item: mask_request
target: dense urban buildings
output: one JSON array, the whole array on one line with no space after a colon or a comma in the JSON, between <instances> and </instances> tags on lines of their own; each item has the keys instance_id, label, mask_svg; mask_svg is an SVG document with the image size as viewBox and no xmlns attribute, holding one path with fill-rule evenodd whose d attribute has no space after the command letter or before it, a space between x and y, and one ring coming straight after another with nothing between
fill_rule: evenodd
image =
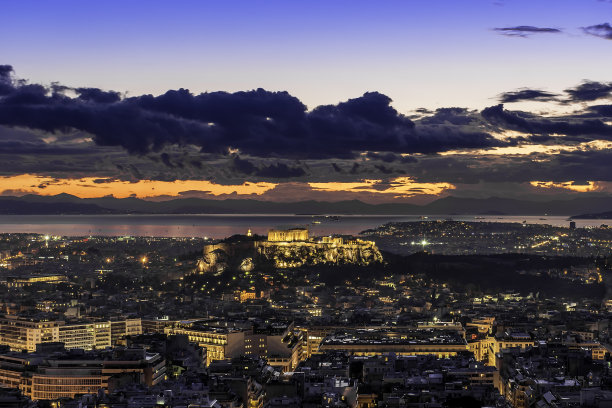
<instances>
[{"instance_id":1,"label":"dense urban buildings","mask_svg":"<svg viewBox=\"0 0 612 408\"><path fill-rule=\"evenodd\" d=\"M539 224L499 222L471 222L447 220L443 221L426 221L403 223L389 223L372 230L365 231L363 235L375 240L378 246L382 249L404 254L409 254L425 250L429 252L450 255L521 253L557 256L561 255L587 257L608 256L612 255L612 229L604 221L599 227L581 228L577 229L574 221L568 221L568 228Z\"/></svg>"},{"instance_id":2,"label":"dense urban buildings","mask_svg":"<svg viewBox=\"0 0 612 408\"><path fill-rule=\"evenodd\" d=\"M0 383L4 388L0 397L17 406L114 407L194 406L203 407L393 407L474 406L527 407L604 406L612 402L612 349L610 335L612 265L607 246L609 230L520 225L509 227L478 222L421 222L385 225L360 237L311 237L306 228L270 231L268 238L249 233L222 240L131 237L48 237L32 234L3 234L0 244L4 262L0 277L4 290L0 306ZM575 250L570 256L549 246L541 253L543 237ZM500 250L509 242L532 242L521 251ZM382 244L389 252L380 252L371 239ZM15 268L8 260L25 260ZM480 254L461 252L471 246Z\"/></svg>"}]
</instances>

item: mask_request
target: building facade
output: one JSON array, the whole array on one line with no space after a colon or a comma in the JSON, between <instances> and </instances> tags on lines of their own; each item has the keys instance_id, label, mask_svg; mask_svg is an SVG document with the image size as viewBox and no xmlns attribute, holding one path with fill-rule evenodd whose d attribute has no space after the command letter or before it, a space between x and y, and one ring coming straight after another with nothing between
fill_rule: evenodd
<instances>
[{"instance_id":1,"label":"building facade","mask_svg":"<svg viewBox=\"0 0 612 408\"><path fill-rule=\"evenodd\" d=\"M59 341L59 327L65 322L61 321L44 321L32 319L26 319L7 315L0 319L0 345L8 345L12 351L24 351L32 352L36 350L36 345L40 343L49 342L55 342Z\"/></svg>"},{"instance_id":2,"label":"building facade","mask_svg":"<svg viewBox=\"0 0 612 408\"><path fill-rule=\"evenodd\" d=\"M269 230L268 235L268 241L275 242L289 242L304 241L308 241L309 237L309 233L308 229L304 228L294 228L290 229L278 230L273 229Z\"/></svg>"},{"instance_id":3,"label":"building facade","mask_svg":"<svg viewBox=\"0 0 612 408\"><path fill-rule=\"evenodd\" d=\"M64 342L66 349L82 349L86 350L103 349L114 346L123 337L131 335L137 335L142 333L141 319L130 319L115 321L81 322L67 323L63 321L49 321L29 319L8 315L0 319L0 345L10 346L10 350L34 352L37 344L55 342Z\"/></svg>"},{"instance_id":4,"label":"building facade","mask_svg":"<svg viewBox=\"0 0 612 408\"><path fill-rule=\"evenodd\" d=\"M97 393L101 388L108 389L114 378L125 375L137 383L149 386L156 385L166 377L165 368L165 361L162 356L156 353L148 353L140 349L119 349L114 351L96 352L71 351L60 353L39 353L25 354L12 352L0 354L0 386L19 389L24 395L34 400L56 400L62 398L73 398L77 395Z\"/></svg>"}]
</instances>

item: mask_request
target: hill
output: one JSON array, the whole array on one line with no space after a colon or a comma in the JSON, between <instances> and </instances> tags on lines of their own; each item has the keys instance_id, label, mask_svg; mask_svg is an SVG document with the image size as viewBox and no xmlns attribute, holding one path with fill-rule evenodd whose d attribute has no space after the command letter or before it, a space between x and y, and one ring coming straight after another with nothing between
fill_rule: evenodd
<instances>
[{"instance_id":1,"label":"hill","mask_svg":"<svg viewBox=\"0 0 612 408\"><path fill-rule=\"evenodd\" d=\"M20 197L0 196L0 212L7 214L192 214L361 214L384 215L459 215L463 214L476 215L545 215L598 214L612 208L612 197L584 197L568 200L533 201L494 197L483 199L451 197L445 197L424 205L397 203L371 204L356 200L349 200L333 202L317 201L279 202L261 201L249 199L236 199L218 200L194 198L180 198L163 201L152 201L136 198L123 198L105 197L84 199L67 194L51 196L27 195Z\"/></svg>"},{"instance_id":2,"label":"hill","mask_svg":"<svg viewBox=\"0 0 612 408\"><path fill-rule=\"evenodd\" d=\"M608 211L606 212L598 213L584 214L573 216L572 217L572 218L579 219L612 219L612 211Z\"/></svg>"}]
</instances>

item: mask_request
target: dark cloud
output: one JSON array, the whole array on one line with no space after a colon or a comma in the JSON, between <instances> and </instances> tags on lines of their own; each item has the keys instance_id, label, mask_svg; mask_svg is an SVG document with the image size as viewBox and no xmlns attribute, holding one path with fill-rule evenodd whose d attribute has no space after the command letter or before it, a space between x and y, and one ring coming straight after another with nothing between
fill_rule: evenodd
<instances>
[{"instance_id":1,"label":"dark cloud","mask_svg":"<svg viewBox=\"0 0 612 408\"><path fill-rule=\"evenodd\" d=\"M5 79L10 77L13 71L13 67L10 65L0 65L0 78Z\"/></svg>"},{"instance_id":2,"label":"dark cloud","mask_svg":"<svg viewBox=\"0 0 612 408\"><path fill-rule=\"evenodd\" d=\"M522 89L515 91L502 93L499 97L499 101L503 103L508 103L524 101L537 101L546 102L555 101L558 96L557 94L535 89Z\"/></svg>"},{"instance_id":3,"label":"dark cloud","mask_svg":"<svg viewBox=\"0 0 612 408\"><path fill-rule=\"evenodd\" d=\"M249 161L247 160L242 159L238 156L237 156L232 159L232 167L237 171L244 174L250 175L255 173L257 169L255 165Z\"/></svg>"},{"instance_id":4,"label":"dark cloud","mask_svg":"<svg viewBox=\"0 0 612 408\"><path fill-rule=\"evenodd\" d=\"M139 180L143 179L144 178L142 174L138 168L134 165L129 165L127 168L128 172L132 175L134 179Z\"/></svg>"},{"instance_id":5,"label":"dark cloud","mask_svg":"<svg viewBox=\"0 0 612 408\"><path fill-rule=\"evenodd\" d=\"M10 93L13 89L11 77L13 70L12 66L8 65L0 65L0 96Z\"/></svg>"},{"instance_id":6,"label":"dark cloud","mask_svg":"<svg viewBox=\"0 0 612 408\"><path fill-rule=\"evenodd\" d=\"M608 83L593 81L585 81L579 85L572 88L565 89L564 92L568 98L561 98L561 95L542 90L525 88L500 94L498 98L501 103L508 103L524 101L557 102L561 103L576 102L584 102L593 101L599 99L608 98L612 96L612 83Z\"/></svg>"},{"instance_id":7,"label":"dark cloud","mask_svg":"<svg viewBox=\"0 0 612 408\"><path fill-rule=\"evenodd\" d=\"M175 166L171 163L169 154L164 152L160 156L160 158L163 164L170 168L172 168Z\"/></svg>"},{"instance_id":8,"label":"dark cloud","mask_svg":"<svg viewBox=\"0 0 612 408\"><path fill-rule=\"evenodd\" d=\"M159 96L146 95L121 99L118 93L91 88L75 88L76 99L41 85L13 81L9 85L10 91L0 97L0 124L38 129L47 132L63 132L77 130L93 135L94 142L102 146L121 146L131 153L140 154L162 150L166 145L197 146L205 153L225 154L231 149L238 149L241 153L263 158L274 157L301 159L354 158L359 151L392 151L398 153L424 153L439 152L457 148L484 148L502 143L485 132L459 129L415 127L414 122L394 109L390 98L377 92L369 92L360 97L333 105L319 106L309 112L301 101L285 92L271 92L260 89L236 93L216 92L194 95L184 89L169 91ZM468 124L470 120L460 112L439 110L426 124L443 123L450 125Z\"/></svg>"},{"instance_id":9,"label":"dark cloud","mask_svg":"<svg viewBox=\"0 0 612 408\"><path fill-rule=\"evenodd\" d=\"M367 152L366 157L376 160L380 160L387 163L390 163L398 160L398 157L398 156L393 153L389 152L382 153L372 152ZM399 156L400 159L402 157L400 156Z\"/></svg>"},{"instance_id":10,"label":"dark cloud","mask_svg":"<svg viewBox=\"0 0 612 408\"><path fill-rule=\"evenodd\" d=\"M506 110L501 104L479 112L458 107L424 111L414 120L397 112L387 96L374 92L333 105L319 106L309 111L298 99L285 92L252 91L231 93L217 92L194 95L185 90L171 91L159 96L148 95L126 98L117 93L88 88L71 88L56 84L46 87L17 80L10 68L0 68L0 81L9 91L0 97L0 125L0 174L44 174L53 177L95 177L97 185L116 179L133 182L144 179L169 181L190 179L207 180L226 185L240 184L245 181L280 180L283 184L306 180L320 182L353 182L365 179L393 179L402 172L419 182L445 182L477 188L478 183L526 183L533 180L569 181L611 180L612 151L570 151L501 156L481 151L493 147L551 143L575 147L579 141L612 140L612 131L608 118L612 117L612 105L583 106L582 111L563 116L549 117L526 112ZM588 82L567 90L567 97L577 101L602 99L610 93L605 83ZM537 90L520 89L500 96L506 101L551 99L557 96ZM490 135L515 129L527 135L501 140ZM384 189L384 183L374 188Z\"/></svg>"},{"instance_id":11,"label":"dark cloud","mask_svg":"<svg viewBox=\"0 0 612 408\"><path fill-rule=\"evenodd\" d=\"M93 182L97 184L105 184L117 181L120 179L110 177L108 178L102 178L94 179Z\"/></svg>"},{"instance_id":12,"label":"dark cloud","mask_svg":"<svg viewBox=\"0 0 612 408\"><path fill-rule=\"evenodd\" d=\"M296 167L290 167L283 163L277 163L270 165L264 165L260 167L256 166L250 161L237 156L232 159L232 166L234 170L247 175L252 175L264 178L289 178L300 177L306 174L302 168Z\"/></svg>"},{"instance_id":13,"label":"dark cloud","mask_svg":"<svg viewBox=\"0 0 612 408\"><path fill-rule=\"evenodd\" d=\"M374 167L384 174L390 174L394 173L394 170L387 167L383 165L375 165Z\"/></svg>"},{"instance_id":14,"label":"dark cloud","mask_svg":"<svg viewBox=\"0 0 612 408\"><path fill-rule=\"evenodd\" d=\"M612 83L604 83L593 81L586 81L581 84L573 88L566 89L565 91L569 96L570 101L575 102L591 101L604 98L609 98L612 94Z\"/></svg>"},{"instance_id":15,"label":"dark cloud","mask_svg":"<svg viewBox=\"0 0 612 408\"><path fill-rule=\"evenodd\" d=\"M400 162L403 163L417 163L418 161L415 157L409 156L402 156Z\"/></svg>"},{"instance_id":16,"label":"dark cloud","mask_svg":"<svg viewBox=\"0 0 612 408\"><path fill-rule=\"evenodd\" d=\"M515 130L528 133L549 135L553 134L558 135L577 137L577 140L597 137L608 140L612 139L612 127L606 124L601 119L585 119L572 121L566 118L553 119L541 118L522 112L512 112L504 109L502 104L486 108L481 113L486 120L503 128Z\"/></svg>"},{"instance_id":17,"label":"dark cloud","mask_svg":"<svg viewBox=\"0 0 612 408\"><path fill-rule=\"evenodd\" d=\"M380 153L374 152L367 152L365 156L370 159L375 160L379 160L386 163L398 162L405 163L413 163L418 160L409 156L405 156L399 155L389 152Z\"/></svg>"},{"instance_id":18,"label":"dark cloud","mask_svg":"<svg viewBox=\"0 0 612 408\"><path fill-rule=\"evenodd\" d=\"M113 91L103 91L97 88L76 88L75 91L78 95L78 98L85 101L89 101L102 104L119 102L121 98L120 93Z\"/></svg>"},{"instance_id":19,"label":"dark cloud","mask_svg":"<svg viewBox=\"0 0 612 408\"><path fill-rule=\"evenodd\" d=\"M607 118L612 117L612 105L595 105L589 107L588 110L590 113L590 115L600 116L605 117Z\"/></svg>"},{"instance_id":20,"label":"dark cloud","mask_svg":"<svg viewBox=\"0 0 612 408\"><path fill-rule=\"evenodd\" d=\"M65 155L71 155L86 154L90 152L90 150L86 148L63 146L54 146L40 142L35 142L11 140L0 140L0 154L8 154L17 155L21 154L34 155L48 155L52 156Z\"/></svg>"},{"instance_id":21,"label":"dark cloud","mask_svg":"<svg viewBox=\"0 0 612 408\"><path fill-rule=\"evenodd\" d=\"M517 143L513 140L509 140L505 141L494 138L489 134L478 129L465 129L455 126L450 125L446 126L419 127L418 137L413 140L412 145L412 152L403 152L406 153L421 153L432 154L440 152L452 150L475 149L485 149L493 147L511 146Z\"/></svg>"},{"instance_id":22,"label":"dark cloud","mask_svg":"<svg viewBox=\"0 0 612 408\"><path fill-rule=\"evenodd\" d=\"M295 167L290 167L283 163L277 163L271 165L265 166L259 169L255 174L256 176L264 178L292 178L304 176L306 173L303 168Z\"/></svg>"},{"instance_id":23,"label":"dark cloud","mask_svg":"<svg viewBox=\"0 0 612 408\"><path fill-rule=\"evenodd\" d=\"M449 108L438 108L433 115L422 118L419 122L419 124L447 124L459 126L468 125L474 121L474 117L469 112L466 108L453 107Z\"/></svg>"},{"instance_id":24,"label":"dark cloud","mask_svg":"<svg viewBox=\"0 0 612 408\"><path fill-rule=\"evenodd\" d=\"M612 150L583 149L574 151L563 150L556 154L535 153L526 155L512 155L504 156L483 154L479 155L464 155L428 157L420 160L418 165L405 167L407 173L420 182L446 182L454 184L497 183L528 183L535 180L561 182L576 180L581 181L612 181Z\"/></svg>"},{"instance_id":25,"label":"dark cloud","mask_svg":"<svg viewBox=\"0 0 612 408\"><path fill-rule=\"evenodd\" d=\"M608 23L603 23L601 24L593 25L582 28L584 32L590 35L608 40L612 40L612 26Z\"/></svg>"},{"instance_id":26,"label":"dark cloud","mask_svg":"<svg viewBox=\"0 0 612 408\"><path fill-rule=\"evenodd\" d=\"M562 31L556 28L542 27L528 26L525 25L521 26L508 27L496 28L493 29L500 34L505 36L516 37L520 37L524 38L529 36L533 34L550 33L561 33Z\"/></svg>"}]
</instances>

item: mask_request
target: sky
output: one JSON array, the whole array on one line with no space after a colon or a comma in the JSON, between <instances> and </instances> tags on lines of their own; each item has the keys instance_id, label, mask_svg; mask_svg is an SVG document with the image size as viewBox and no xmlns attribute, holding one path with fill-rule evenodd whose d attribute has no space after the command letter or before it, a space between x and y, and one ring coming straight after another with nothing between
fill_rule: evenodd
<instances>
[{"instance_id":1,"label":"sky","mask_svg":"<svg viewBox=\"0 0 612 408\"><path fill-rule=\"evenodd\" d=\"M498 196L538 200L612 194L612 49L612 1L597 0L343 1L107 1L103 2L3 0L0 55L0 195L70 193L84 198L111 195L163 199L179 197L238 198L284 201L304 199L427 202L446 196L485 197Z\"/></svg>"}]
</instances>

